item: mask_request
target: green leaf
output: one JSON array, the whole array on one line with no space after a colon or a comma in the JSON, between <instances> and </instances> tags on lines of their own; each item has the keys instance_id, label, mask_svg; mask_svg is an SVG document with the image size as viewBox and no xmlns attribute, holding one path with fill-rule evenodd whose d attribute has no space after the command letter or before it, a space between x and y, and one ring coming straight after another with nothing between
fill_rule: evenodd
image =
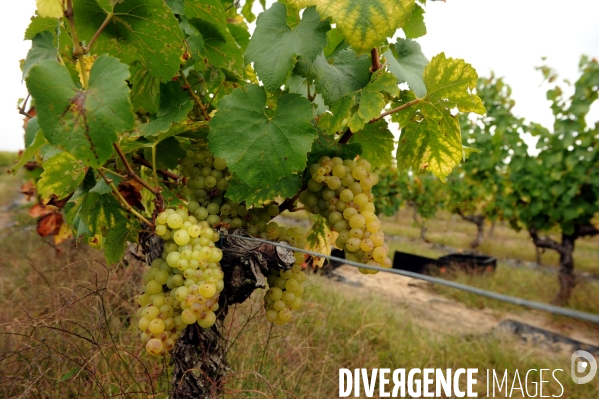
<instances>
[{"instance_id":1,"label":"green leaf","mask_svg":"<svg viewBox=\"0 0 599 399\"><path fill-rule=\"evenodd\" d=\"M302 179L300 175L294 175L289 178L283 178L277 181L273 184L259 187L251 187L240 182L232 185L227 191L226 197L233 201L238 202L245 202L247 206L261 205L268 201L272 200L278 197L286 198L290 198L299 192L302 186Z\"/></svg>"},{"instance_id":2,"label":"green leaf","mask_svg":"<svg viewBox=\"0 0 599 399\"><path fill-rule=\"evenodd\" d=\"M312 62L327 44L326 32L331 28L327 21L322 23L319 16L314 8L309 8L304 11L302 20L297 27L291 28L286 21L286 6L280 3L276 3L258 17L256 28L245 53L246 63L254 62L254 69L269 92L275 92L284 84L298 57L303 57L308 62Z\"/></svg>"},{"instance_id":3,"label":"green leaf","mask_svg":"<svg viewBox=\"0 0 599 399\"><path fill-rule=\"evenodd\" d=\"M37 16L32 19L30 24L25 32L24 40L30 40L34 39L36 35L42 32L56 30L59 23L57 19L49 18L44 18Z\"/></svg>"},{"instance_id":4,"label":"green leaf","mask_svg":"<svg viewBox=\"0 0 599 399\"><path fill-rule=\"evenodd\" d=\"M29 145L27 147L23 153L18 164L13 167L10 171L10 173L14 174L18 171L28 162L35 156L37 152L47 144L47 142L42 131L41 130L37 130L35 137L32 143Z\"/></svg>"},{"instance_id":5,"label":"green leaf","mask_svg":"<svg viewBox=\"0 0 599 399\"><path fill-rule=\"evenodd\" d=\"M324 113L319 119L318 126L328 134L333 135L342 131L347 127L347 122L350 116L350 110L355 104L355 95L348 95L341 98L330 107L330 113Z\"/></svg>"},{"instance_id":6,"label":"green leaf","mask_svg":"<svg viewBox=\"0 0 599 399\"><path fill-rule=\"evenodd\" d=\"M126 249L128 241L135 242L137 241L137 236L141 230L139 223L135 222L129 227L127 221L123 220L115 224L108 232L104 244L104 254L108 264L114 264L121 260Z\"/></svg>"},{"instance_id":7,"label":"green leaf","mask_svg":"<svg viewBox=\"0 0 599 399\"><path fill-rule=\"evenodd\" d=\"M181 15L185 14L185 4L184 0L165 0L166 5L167 4L174 14Z\"/></svg>"},{"instance_id":8,"label":"green leaf","mask_svg":"<svg viewBox=\"0 0 599 399\"><path fill-rule=\"evenodd\" d=\"M369 70L371 63L370 57L366 56L362 56L358 57L352 49L346 49L341 51L333 58L329 59L325 58L322 54L318 56L312 65L305 71L304 76L314 79L318 92L322 94L326 104L331 105L344 96L365 87L370 82L371 76Z\"/></svg>"},{"instance_id":9,"label":"green leaf","mask_svg":"<svg viewBox=\"0 0 599 399\"><path fill-rule=\"evenodd\" d=\"M196 18L189 20L190 26L198 33L195 33L195 46L201 51L195 55L197 62L201 62L204 66L211 65L224 70L233 75L236 79L240 79L243 75L243 54L241 49L238 45L225 24L224 28L201 19ZM197 35L201 38L203 48L201 47Z\"/></svg>"},{"instance_id":10,"label":"green leaf","mask_svg":"<svg viewBox=\"0 0 599 399\"><path fill-rule=\"evenodd\" d=\"M283 178L289 178L296 172L302 171L306 167L307 154L317 134L310 121L313 117L313 111L310 102L297 94L287 94L280 97L273 117L271 110L266 108L267 97L264 88L256 85L248 85L221 99L220 108L210 123L209 144L214 156L226 159L230 170L234 175L233 186L237 181L252 187L268 186Z\"/></svg>"},{"instance_id":11,"label":"green leaf","mask_svg":"<svg viewBox=\"0 0 599 399\"><path fill-rule=\"evenodd\" d=\"M158 168L173 169L177 167L178 161L186 156L186 151L181 147L181 143L174 137L170 137L157 144L156 149L156 162ZM146 159L151 159L151 150L146 149Z\"/></svg>"},{"instance_id":12,"label":"green leaf","mask_svg":"<svg viewBox=\"0 0 599 399\"><path fill-rule=\"evenodd\" d=\"M417 104L401 111L393 117L402 127L396 158L400 171L411 167L415 170L426 169L430 171L443 181L453 168L460 163L464 155L460 130L460 126L457 116L453 116L451 112L456 107L463 112L475 112L483 115L486 111L479 97L471 93L476 86L477 78L476 71L468 64L462 60L448 58L442 53L431 60L424 73L424 79L428 95ZM403 92L402 104L415 98L414 94L410 92Z\"/></svg>"},{"instance_id":13,"label":"green leaf","mask_svg":"<svg viewBox=\"0 0 599 399\"><path fill-rule=\"evenodd\" d=\"M317 163L321 156L338 157L345 159L353 159L358 155L362 155L362 149L361 145L356 143L340 144L335 140L319 132L317 139L313 143L309 156L308 165Z\"/></svg>"},{"instance_id":14,"label":"green leaf","mask_svg":"<svg viewBox=\"0 0 599 399\"><path fill-rule=\"evenodd\" d=\"M37 116L32 117L27 123L25 130L25 146L26 148L30 146L34 141L38 132L40 129L39 124L37 118Z\"/></svg>"},{"instance_id":15,"label":"green leaf","mask_svg":"<svg viewBox=\"0 0 599 399\"><path fill-rule=\"evenodd\" d=\"M228 28L236 43L240 46L244 52L249 44L250 34L246 27L235 24L227 24Z\"/></svg>"},{"instance_id":16,"label":"green leaf","mask_svg":"<svg viewBox=\"0 0 599 399\"><path fill-rule=\"evenodd\" d=\"M168 130L173 123L180 123L186 118L188 113L193 109L193 102L188 91L183 90L181 86L178 82L170 82L161 85L160 92L160 107L156 115L157 118L145 124L139 126L138 130L144 137L149 137Z\"/></svg>"},{"instance_id":17,"label":"green leaf","mask_svg":"<svg viewBox=\"0 0 599 399\"><path fill-rule=\"evenodd\" d=\"M29 51L23 65L23 78L26 79L28 74L32 67L46 60L51 60L57 63L57 58L58 52L54 45L54 40L53 35L49 32L41 32L34 37L32 43L32 47Z\"/></svg>"},{"instance_id":18,"label":"green leaf","mask_svg":"<svg viewBox=\"0 0 599 399\"><path fill-rule=\"evenodd\" d=\"M427 93L425 84L423 78L424 71L429 62L422 52L420 46L417 42L409 40L399 39L384 55L387 60L389 71L395 75L400 82L407 82L411 90L419 97L424 97Z\"/></svg>"},{"instance_id":19,"label":"green leaf","mask_svg":"<svg viewBox=\"0 0 599 399\"><path fill-rule=\"evenodd\" d=\"M391 97L395 97L400 93L397 84L397 80L393 74L381 70L373 74L371 82L363 89L361 91L358 114L362 120L366 123L379 116L388 102L383 93L388 93Z\"/></svg>"},{"instance_id":20,"label":"green leaf","mask_svg":"<svg viewBox=\"0 0 599 399\"><path fill-rule=\"evenodd\" d=\"M354 134L350 140L350 143L358 143L362 148L362 156L370 162L374 168L386 166L390 165L392 161L392 155L394 147L394 139L393 135L388 128L387 121L380 120L375 123L370 124L366 124L362 130Z\"/></svg>"},{"instance_id":21,"label":"green leaf","mask_svg":"<svg viewBox=\"0 0 599 399\"><path fill-rule=\"evenodd\" d=\"M426 26L424 22L424 15L425 11L420 5L416 4L414 9L409 19L403 27L407 39L413 39L418 38L423 36L427 34Z\"/></svg>"},{"instance_id":22,"label":"green leaf","mask_svg":"<svg viewBox=\"0 0 599 399\"><path fill-rule=\"evenodd\" d=\"M62 152L47 160L43 165L44 170L37 184L37 190L43 199L48 199L54 195L60 200L72 193L80 184L85 176L86 169L82 162L78 160L72 155L66 152Z\"/></svg>"},{"instance_id":23,"label":"green leaf","mask_svg":"<svg viewBox=\"0 0 599 399\"><path fill-rule=\"evenodd\" d=\"M217 26L222 29L226 29L226 13L220 0L185 0L185 14L187 18L198 18Z\"/></svg>"},{"instance_id":24,"label":"green leaf","mask_svg":"<svg viewBox=\"0 0 599 399\"><path fill-rule=\"evenodd\" d=\"M386 41L387 37L393 37L396 31L409 19L414 7L415 0L319 0L316 7L320 15L324 18L330 17L336 25L338 30L343 34L347 43L359 54L370 52L372 48L378 47Z\"/></svg>"},{"instance_id":25,"label":"green leaf","mask_svg":"<svg viewBox=\"0 0 599 399\"><path fill-rule=\"evenodd\" d=\"M177 19L163 0L141 0L111 1L113 9L109 10L100 6L96 0L74 1L74 16L79 39L88 43L103 23L110 12L114 14L110 21L99 36L93 48L93 52L97 54L107 53L118 58L123 62L131 65L136 61L140 62L150 73L164 81L168 81L177 74L182 61L183 49L183 36Z\"/></svg>"},{"instance_id":26,"label":"green leaf","mask_svg":"<svg viewBox=\"0 0 599 399\"><path fill-rule=\"evenodd\" d=\"M103 164L112 154L112 145L117 139L117 134L134 128L134 119L129 98L129 89L126 81L129 77L128 67L112 57L103 54L95 62L90 73L88 89L84 91L77 88L66 68L52 61L45 61L32 68L27 79L27 86L37 105L38 119L40 126L49 142L57 147L69 152L89 166L97 167Z\"/></svg>"},{"instance_id":27,"label":"green leaf","mask_svg":"<svg viewBox=\"0 0 599 399\"><path fill-rule=\"evenodd\" d=\"M140 68L136 73L131 83L131 100L135 111L140 110L144 113L157 113L160 103L160 79L151 75L148 70L144 68Z\"/></svg>"}]
</instances>

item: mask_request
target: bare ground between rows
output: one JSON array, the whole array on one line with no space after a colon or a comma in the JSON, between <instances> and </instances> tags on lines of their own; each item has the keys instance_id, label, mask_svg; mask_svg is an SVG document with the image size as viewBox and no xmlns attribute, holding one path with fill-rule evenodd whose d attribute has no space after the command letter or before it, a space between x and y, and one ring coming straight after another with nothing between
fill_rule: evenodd
<instances>
[{"instance_id":1,"label":"bare ground between rows","mask_svg":"<svg viewBox=\"0 0 599 399\"><path fill-rule=\"evenodd\" d=\"M492 333L502 321L510 319L531 325L594 346L599 346L599 338L596 333L567 325L556 327L556 323L551 320L551 316L540 312L526 310L521 313L498 312L488 308L481 309L471 308L462 303L431 291L431 283L403 276L386 273L379 273L375 275L363 275L354 267L345 265L335 269L334 274L341 277L332 283L355 295L375 293L391 305L396 305L400 309L410 315L414 323L441 333L451 333L463 335Z\"/></svg>"}]
</instances>

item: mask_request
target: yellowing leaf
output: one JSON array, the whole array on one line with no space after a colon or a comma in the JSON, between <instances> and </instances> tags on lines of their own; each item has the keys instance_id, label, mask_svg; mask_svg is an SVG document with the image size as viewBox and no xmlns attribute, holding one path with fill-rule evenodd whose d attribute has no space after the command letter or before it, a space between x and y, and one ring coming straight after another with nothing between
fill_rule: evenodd
<instances>
[{"instance_id":1,"label":"yellowing leaf","mask_svg":"<svg viewBox=\"0 0 599 399\"><path fill-rule=\"evenodd\" d=\"M393 117L394 121L399 122L402 130L398 145L397 155L398 169L403 170L411 167L415 170L426 169L430 171L442 180L461 162L465 154L463 149L459 122L457 116L451 113L456 108L462 112L475 112L483 115L486 110L480 98L472 92L476 85L478 77L474 68L463 60L448 58L442 53L432 59L424 71L424 80L427 94L424 98L417 100L413 92L402 92L402 101L393 105L401 105L413 100L420 102L400 112Z\"/></svg>"},{"instance_id":2,"label":"yellowing leaf","mask_svg":"<svg viewBox=\"0 0 599 399\"><path fill-rule=\"evenodd\" d=\"M368 52L373 48L381 45L388 37L392 37L398 29L402 27L411 14L416 0L318 0L316 5L318 13L323 17L331 17L337 28L344 36L346 40L358 54Z\"/></svg>"},{"instance_id":3,"label":"yellowing leaf","mask_svg":"<svg viewBox=\"0 0 599 399\"><path fill-rule=\"evenodd\" d=\"M72 237L71 231L67 225L67 224L63 223L60 227L59 231L58 232L54 237L54 241L55 245L59 245L67 240Z\"/></svg>"},{"instance_id":4,"label":"yellowing leaf","mask_svg":"<svg viewBox=\"0 0 599 399\"><path fill-rule=\"evenodd\" d=\"M63 2L62 0L37 0L36 2L38 14L44 18L59 18L63 17L64 13Z\"/></svg>"}]
</instances>

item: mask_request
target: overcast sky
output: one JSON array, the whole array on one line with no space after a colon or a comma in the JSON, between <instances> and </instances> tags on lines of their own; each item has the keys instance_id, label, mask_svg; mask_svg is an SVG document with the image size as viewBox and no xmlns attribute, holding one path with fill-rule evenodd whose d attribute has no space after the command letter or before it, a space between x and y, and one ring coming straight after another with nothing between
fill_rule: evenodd
<instances>
[{"instance_id":1,"label":"overcast sky","mask_svg":"<svg viewBox=\"0 0 599 399\"><path fill-rule=\"evenodd\" d=\"M418 40L429 59L443 50L448 57L463 58L477 69L479 76L486 76L493 69L497 76L503 76L513 89L513 98L517 101L516 114L549 127L552 123L552 117L545 96L546 86L542 86L542 75L533 68L543 64L542 57L547 57L545 63L557 70L561 77L575 80L578 75L578 62L582 54L599 58L599 0L527 0L505 0L499 1L477 0L447 0L447 3L429 1L426 10L425 20L429 34ZM26 56L31 43L22 40L23 34L35 9L35 0L10 1L10 11L0 27L3 54L0 63L2 86L0 93L0 150L17 150L23 148L22 118L16 110L17 99L27 94L21 81L19 60ZM599 107L594 107L589 118L593 123L599 119Z\"/></svg>"}]
</instances>

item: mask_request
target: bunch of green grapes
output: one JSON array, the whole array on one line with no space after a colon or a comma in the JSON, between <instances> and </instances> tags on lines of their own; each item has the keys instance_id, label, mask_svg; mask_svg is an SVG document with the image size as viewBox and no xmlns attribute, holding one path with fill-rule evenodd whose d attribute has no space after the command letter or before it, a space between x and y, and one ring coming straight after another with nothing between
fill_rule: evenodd
<instances>
[{"instance_id":1,"label":"bunch of green grapes","mask_svg":"<svg viewBox=\"0 0 599 399\"><path fill-rule=\"evenodd\" d=\"M338 157L332 158L325 156L320 158L319 162L310 166L309 170L311 177L307 185L307 190L301 193L299 199L308 211L325 217L333 230L340 233L334 245L346 251L346 259L371 265L390 268L392 263L388 256L389 248L384 242L384 234L380 229L380 222L375 212L373 201L372 187L378 183L379 178L377 174L371 171L371 164L366 159L350 160L343 160ZM376 271L360 268L360 272L375 275Z\"/></svg>"},{"instance_id":2,"label":"bunch of green grapes","mask_svg":"<svg viewBox=\"0 0 599 399\"><path fill-rule=\"evenodd\" d=\"M293 316L292 311L301 309L302 303L302 299L304 291L304 283L306 276L302 269L304 261L304 254L294 251L295 263L290 270L271 270L271 274L267 278L267 282L270 288L266 293L264 298L266 313L266 318L269 322L281 325L290 321ZM269 239L281 242L288 242L290 245L303 248L306 244L306 237L296 228L285 229L274 222L270 222L267 227Z\"/></svg>"},{"instance_id":3,"label":"bunch of green grapes","mask_svg":"<svg viewBox=\"0 0 599 399\"><path fill-rule=\"evenodd\" d=\"M146 283L144 294L139 296L138 301L141 307L138 312L139 321L138 326L142 332L142 340L146 345L146 349L149 354L157 356L165 354L172 349L181 332L186 326L196 323L204 328L211 328L216 321L216 314L220 292L224 289L224 274L219 263L223 256L222 251L214 244L220 240L220 234L212 229L207 221L200 221L186 209L168 209L157 216L155 232L165 240L162 257L153 261L150 270L143 276Z\"/></svg>"}]
</instances>

